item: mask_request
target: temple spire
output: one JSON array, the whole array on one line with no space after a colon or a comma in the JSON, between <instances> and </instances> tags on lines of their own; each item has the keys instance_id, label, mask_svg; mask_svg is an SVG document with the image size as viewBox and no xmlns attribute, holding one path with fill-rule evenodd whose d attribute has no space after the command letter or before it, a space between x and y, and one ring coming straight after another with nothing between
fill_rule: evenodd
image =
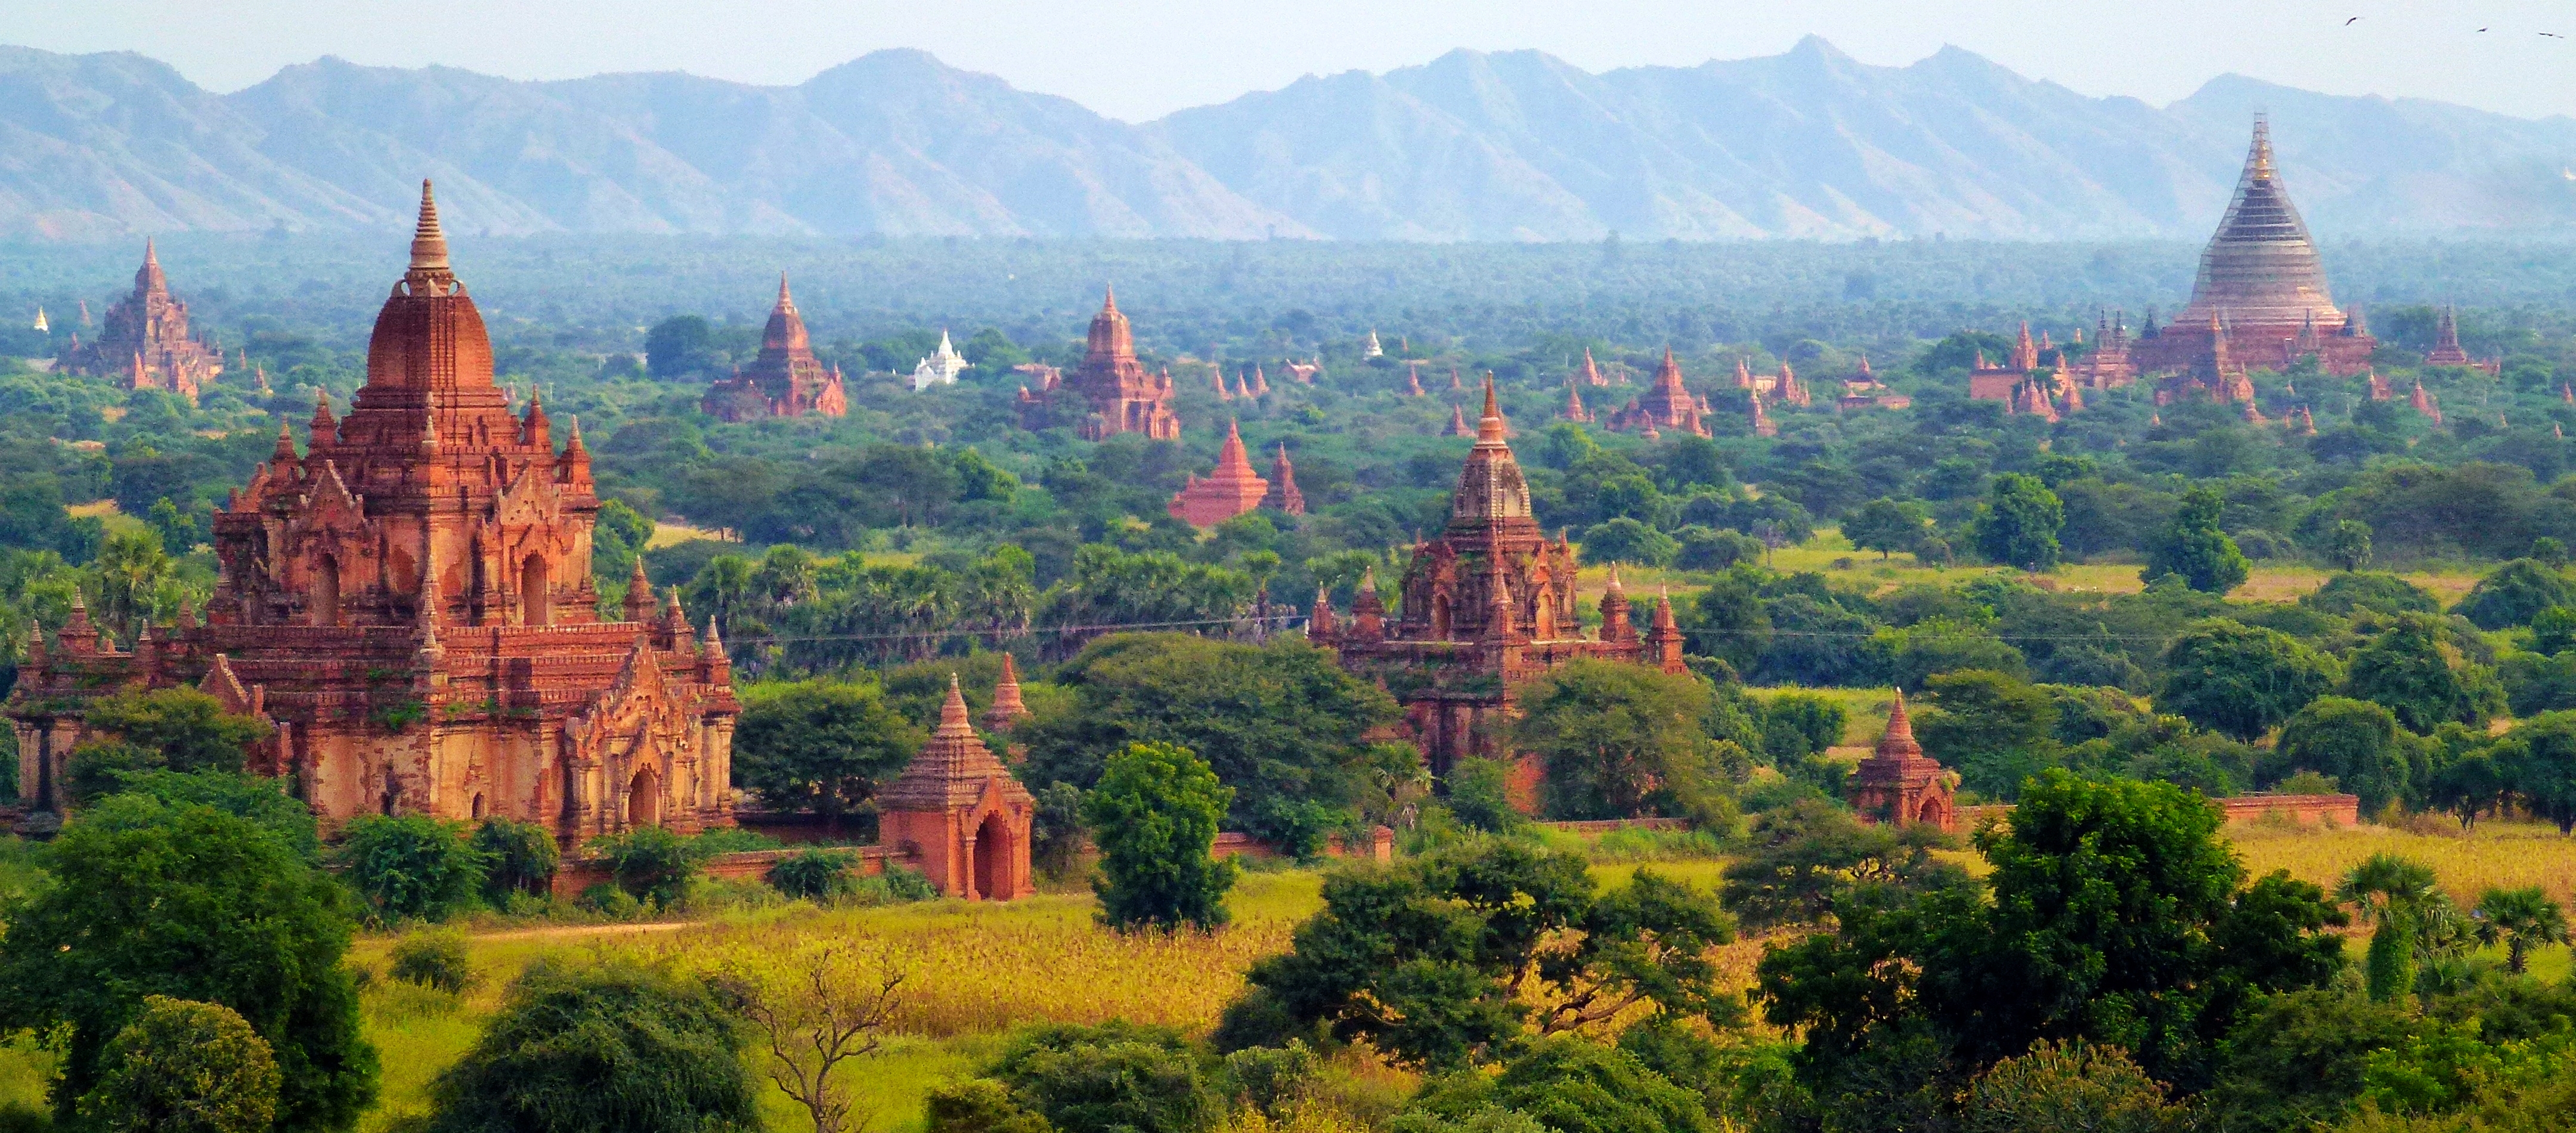
<instances>
[{"instance_id":1,"label":"temple spire","mask_svg":"<svg viewBox=\"0 0 2576 1133\"><path fill-rule=\"evenodd\" d=\"M422 184L421 198L412 246L410 267L413 272L444 273L451 270L447 241L441 228L434 200L431 181L425 179Z\"/></svg>"}]
</instances>

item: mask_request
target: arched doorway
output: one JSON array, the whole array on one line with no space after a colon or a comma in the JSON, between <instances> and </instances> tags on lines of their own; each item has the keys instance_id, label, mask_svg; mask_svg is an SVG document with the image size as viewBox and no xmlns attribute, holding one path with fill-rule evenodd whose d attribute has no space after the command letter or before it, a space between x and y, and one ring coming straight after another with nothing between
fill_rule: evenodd
<instances>
[{"instance_id":1,"label":"arched doorway","mask_svg":"<svg viewBox=\"0 0 2576 1133\"><path fill-rule=\"evenodd\" d=\"M660 780L654 769L648 765L638 770L632 781L627 808L629 824L633 827L661 825Z\"/></svg>"},{"instance_id":2,"label":"arched doorway","mask_svg":"<svg viewBox=\"0 0 2576 1133\"><path fill-rule=\"evenodd\" d=\"M1005 816L998 812L989 815L978 828L974 850L974 884L979 897L989 900L1006 900L1016 895L1012 865L1016 859L1011 836Z\"/></svg>"},{"instance_id":3,"label":"arched doorway","mask_svg":"<svg viewBox=\"0 0 2576 1133\"><path fill-rule=\"evenodd\" d=\"M470 809L471 817L474 821L481 821L485 816L485 799L482 794L478 793L472 797Z\"/></svg>"},{"instance_id":4,"label":"arched doorway","mask_svg":"<svg viewBox=\"0 0 2576 1133\"><path fill-rule=\"evenodd\" d=\"M310 606L313 625L321 626L338 625L340 618L340 603L341 583L339 566L333 556L323 555L317 563Z\"/></svg>"},{"instance_id":5,"label":"arched doorway","mask_svg":"<svg viewBox=\"0 0 2576 1133\"><path fill-rule=\"evenodd\" d=\"M549 569L545 559L539 555L531 554L523 563L519 581L522 607L522 625L540 626L549 624L550 608Z\"/></svg>"}]
</instances>

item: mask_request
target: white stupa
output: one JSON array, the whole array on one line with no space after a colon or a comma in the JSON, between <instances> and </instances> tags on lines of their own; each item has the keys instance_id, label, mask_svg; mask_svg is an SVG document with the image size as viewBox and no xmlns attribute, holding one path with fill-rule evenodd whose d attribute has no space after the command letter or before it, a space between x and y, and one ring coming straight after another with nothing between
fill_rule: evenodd
<instances>
[{"instance_id":1,"label":"white stupa","mask_svg":"<svg viewBox=\"0 0 2576 1133\"><path fill-rule=\"evenodd\" d=\"M1363 353L1363 358L1378 358L1384 356L1384 351L1373 328L1368 335Z\"/></svg>"},{"instance_id":2,"label":"white stupa","mask_svg":"<svg viewBox=\"0 0 2576 1133\"><path fill-rule=\"evenodd\" d=\"M44 309L40 306L36 314L32 330L42 333L49 332L49 323Z\"/></svg>"},{"instance_id":3,"label":"white stupa","mask_svg":"<svg viewBox=\"0 0 2576 1133\"><path fill-rule=\"evenodd\" d=\"M944 329L936 352L920 360L913 374L913 389L917 392L926 390L934 385L955 384L960 373L971 365L953 347L948 332Z\"/></svg>"}]
</instances>

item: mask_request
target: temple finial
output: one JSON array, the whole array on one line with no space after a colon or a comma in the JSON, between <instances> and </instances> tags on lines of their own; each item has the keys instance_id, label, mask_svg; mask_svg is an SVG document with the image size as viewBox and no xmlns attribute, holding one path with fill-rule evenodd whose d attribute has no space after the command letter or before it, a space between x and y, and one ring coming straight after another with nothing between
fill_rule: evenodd
<instances>
[{"instance_id":1,"label":"temple finial","mask_svg":"<svg viewBox=\"0 0 2576 1133\"><path fill-rule=\"evenodd\" d=\"M431 181L424 179L412 248L410 268L414 271L443 272L450 270L448 248L436 210Z\"/></svg>"}]
</instances>

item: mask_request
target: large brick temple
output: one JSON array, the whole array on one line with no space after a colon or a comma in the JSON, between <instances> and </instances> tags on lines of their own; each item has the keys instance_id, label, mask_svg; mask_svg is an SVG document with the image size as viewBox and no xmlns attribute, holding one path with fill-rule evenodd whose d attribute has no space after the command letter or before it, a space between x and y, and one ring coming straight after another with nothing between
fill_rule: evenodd
<instances>
[{"instance_id":1,"label":"large brick temple","mask_svg":"<svg viewBox=\"0 0 2576 1133\"><path fill-rule=\"evenodd\" d=\"M1413 546L1397 616L1390 620L1371 576L1362 583L1352 610L1343 616L1320 593L1307 632L1315 643L1335 650L1342 666L1356 674L1383 679L1405 713L1404 729L1425 753L1435 774L1445 775L1457 758L1503 752L1499 730L1520 687L1548 670L1582 657L1645 663L1676 673L1683 671L1682 642L1668 599L1659 600L1651 624L1641 636L1614 573L1600 604L1599 636L1586 638L1575 607L1577 551L1562 535L1552 542L1540 529L1489 378L1476 440L1459 477L1449 522L1441 534Z\"/></svg>"},{"instance_id":2,"label":"large brick temple","mask_svg":"<svg viewBox=\"0 0 2576 1133\"><path fill-rule=\"evenodd\" d=\"M2169 325L2150 327L2128 346L2125 362L2141 374L2164 377L2163 395L2250 400L2252 387L2242 381L2247 365L2283 368L2312 354L2327 373L2347 377L2365 373L2376 344L2358 312L2336 308L2315 246L2280 177L2265 121L2258 118L2235 194L2201 258L2191 302Z\"/></svg>"},{"instance_id":3,"label":"large brick temple","mask_svg":"<svg viewBox=\"0 0 2576 1133\"><path fill-rule=\"evenodd\" d=\"M155 389L169 391L196 405L202 389L224 371L223 354L211 339L200 339L191 333L187 303L174 297L152 241L147 240L144 263L136 273L133 291L113 304L105 315L101 335L86 344L75 335L56 361L60 372L108 378L128 390Z\"/></svg>"},{"instance_id":4,"label":"large brick temple","mask_svg":"<svg viewBox=\"0 0 2576 1133\"><path fill-rule=\"evenodd\" d=\"M1114 291L1107 293L1102 309L1089 326L1085 362L1070 376L1057 381L1051 373L1035 392L1023 386L1017 395L1022 425L1031 430L1070 425L1082 439L1096 441L1131 432L1152 440L1177 440L1181 425L1171 406L1175 390L1168 370L1158 375L1147 371L1136 356L1130 320L1116 307Z\"/></svg>"},{"instance_id":5,"label":"large brick temple","mask_svg":"<svg viewBox=\"0 0 2576 1133\"><path fill-rule=\"evenodd\" d=\"M848 401L842 376L837 366L826 368L811 350L808 330L792 298L786 276L782 272L776 301L765 325L761 349L750 366L738 369L732 377L713 382L701 401L702 412L732 423L765 417L793 417L811 415L838 418L847 415Z\"/></svg>"},{"instance_id":6,"label":"large brick temple","mask_svg":"<svg viewBox=\"0 0 2576 1133\"><path fill-rule=\"evenodd\" d=\"M727 658L714 630L697 639L676 600L658 609L640 574L629 581L619 620L603 620L589 565L599 503L576 420L560 448L536 399L517 412L494 382L491 346L475 303L454 271L426 182L409 265L383 304L369 345L366 380L344 418L317 404L304 454L283 428L272 455L214 518L220 576L204 620L138 630L124 648L79 613L49 641L37 640L7 706L20 746L20 798L59 813L67 755L84 736L84 705L115 690L195 686L277 728L252 759L252 771L284 777L328 826L371 812L540 821L566 840L656 823L685 831L731 823L730 756L737 706Z\"/></svg>"}]
</instances>

